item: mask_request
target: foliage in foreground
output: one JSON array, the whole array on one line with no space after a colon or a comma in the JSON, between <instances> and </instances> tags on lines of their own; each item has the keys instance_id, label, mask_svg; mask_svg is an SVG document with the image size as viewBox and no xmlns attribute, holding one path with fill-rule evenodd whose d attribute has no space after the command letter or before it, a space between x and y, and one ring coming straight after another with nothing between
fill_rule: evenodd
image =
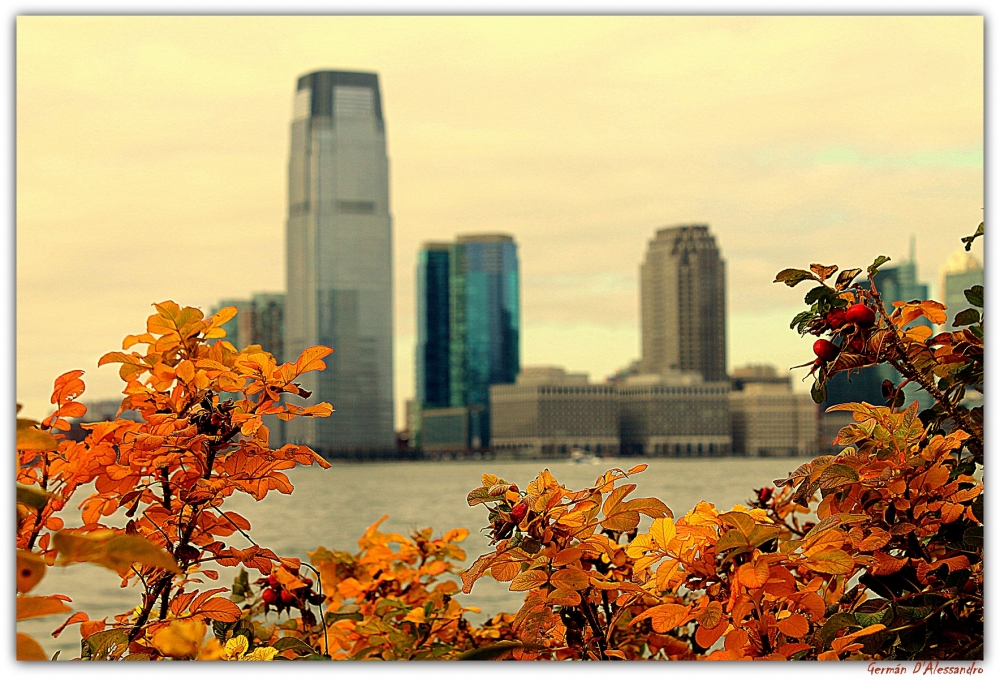
<instances>
[{"instance_id":1,"label":"foliage in foreground","mask_svg":"<svg viewBox=\"0 0 1000 678\"><path fill-rule=\"evenodd\" d=\"M955 331L936 333L911 323L922 316L939 325L946 320L943 304L922 300L898 303L888 312L875 285L882 256L868 270L869 286L854 283L861 269L845 270L830 284L837 267L818 265L779 272L776 283L816 282L792 326L818 337L814 394L820 401L830 375L889 363L905 381L884 383L885 406L857 403L830 408L852 411L854 422L838 433L843 452L815 458L758 493L753 503L724 510L704 501L679 518L661 499L631 497L644 464L605 472L588 488L569 490L546 469L524 488L488 473L468 496L468 504L486 506L493 547L463 572L465 530L452 530L435 539L429 529L407 536L379 531L381 519L361 536L357 553L316 549L309 564L279 556L251 541L248 521L221 506L237 490L262 500L270 489L293 490L281 470L322 460L306 447L290 445L272 451L261 416L328 416L330 405L301 408L278 400L282 393L309 396L292 381L310 369L322 369L327 347L309 348L297 362L279 366L258 346L239 351L220 338L231 309L204 321L199 311L160 303L143 336L126 338L124 348L143 342L147 354L114 352L100 362L120 362L126 386L122 410L137 410L142 420L92 424L82 444L65 439L66 417L82 416L80 371L59 377L52 400L58 410L42 423L18 420L18 619L69 612L67 596L27 596L52 562L92 562L118 571L124 584L140 587L140 604L109 621L75 613L63 625L80 622L83 659L670 659L974 659L983 655L983 410L961 405L967 390L983 391L983 320L981 309L959 313ZM485 575L525 594L519 610L473 626L459 599L458 574L465 594ZM77 488L94 480L97 491L81 503L84 528L66 531L58 515ZM253 582L244 568L231 588L202 588L218 575L212 565L241 565L261 574ZM935 400L930 410L905 405L902 388L915 382ZM35 640L18 633L18 658L45 659ZM126 528L107 528L101 519L125 513ZM971 304L982 309L982 286L965 293ZM240 549L224 540L238 532L247 543ZM652 522L640 533L642 515Z\"/></svg>"}]
</instances>

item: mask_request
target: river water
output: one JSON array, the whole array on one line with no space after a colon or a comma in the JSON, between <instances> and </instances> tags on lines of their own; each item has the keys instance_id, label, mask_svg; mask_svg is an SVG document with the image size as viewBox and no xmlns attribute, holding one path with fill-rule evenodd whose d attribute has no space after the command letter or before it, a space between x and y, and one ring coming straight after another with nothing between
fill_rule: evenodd
<instances>
[{"instance_id":1,"label":"river water","mask_svg":"<svg viewBox=\"0 0 1000 678\"><path fill-rule=\"evenodd\" d=\"M227 501L226 510L235 510L251 522L254 541L282 555L309 560L305 553L319 547L357 552L357 539L365 528L386 514L390 517L379 529L406 534L415 529L434 527L436 537L451 528L466 527L471 534L462 544L468 555L467 565L488 549L488 539L480 529L486 525L486 508L467 506L466 493L480 485L480 474L490 472L524 489L542 468L549 468L559 482L574 490L590 486L602 472L619 464L627 469L639 459L600 460L598 465L559 460L507 461L396 462L361 464L337 464L326 470L315 467L298 468L287 473L296 488L292 496L271 492L262 503L240 493ZM753 489L768 485L797 467L804 458L749 458L657 459L644 460L650 468L630 479L638 485L631 497L656 496L680 516L703 498L726 510L736 503L747 503L753 496ZM50 569L33 594L64 593L72 598L71 608L86 611L92 620L120 613L139 603L139 589L122 589L115 572L80 563L71 567ZM510 593L505 585L484 576L469 595L458 594L463 605L480 607L483 614L471 616L475 622L502 611L516 611L524 594ZM50 655L61 649L60 659L79 657L80 637L76 624L54 639L49 633L66 617L53 616L19 623L17 630L32 634ZM221 568L218 586L230 585L237 569ZM237 533L228 542L242 549L247 543ZM65 516L67 526L79 525ZM77 498L86 496L82 487Z\"/></svg>"}]
</instances>

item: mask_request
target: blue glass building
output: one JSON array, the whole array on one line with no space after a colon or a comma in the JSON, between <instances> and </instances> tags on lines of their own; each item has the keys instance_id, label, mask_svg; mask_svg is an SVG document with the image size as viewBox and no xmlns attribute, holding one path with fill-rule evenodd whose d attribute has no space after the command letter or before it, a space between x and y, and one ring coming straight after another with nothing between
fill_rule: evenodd
<instances>
[{"instance_id":1,"label":"blue glass building","mask_svg":"<svg viewBox=\"0 0 1000 678\"><path fill-rule=\"evenodd\" d=\"M450 304L449 281L449 262L451 245L447 243L425 243L418 255L417 280L417 308L416 387L416 399L422 409L445 408L450 407L450 347L449 308Z\"/></svg>"},{"instance_id":2,"label":"blue glass building","mask_svg":"<svg viewBox=\"0 0 1000 678\"><path fill-rule=\"evenodd\" d=\"M462 431L464 447L476 449L488 447L490 438L489 385L514 383L520 370L519 270L516 244L511 236L499 234L461 235L452 245L428 244L421 251L418 266L417 396L421 412L449 409L448 417L453 417L457 407L465 410L467 426L449 426L447 430ZM423 437L420 444L456 444L460 441L432 441L429 426L421 425L428 435ZM432 419L423 413L422 422L430 423ZM442 294L447 289L447 308Z\"/></svg>"}]
</instances>

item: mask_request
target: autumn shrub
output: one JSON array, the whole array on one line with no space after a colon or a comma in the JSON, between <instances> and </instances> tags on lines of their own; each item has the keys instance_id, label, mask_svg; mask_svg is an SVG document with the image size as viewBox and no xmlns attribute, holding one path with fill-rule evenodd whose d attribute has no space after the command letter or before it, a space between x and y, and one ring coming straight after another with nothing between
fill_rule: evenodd
<instances>
[{"instance_id":1,"label":"autumn shrub","mask_svg":"<svg viewBox=\"0 0 1000 678\"><path fill-rule=\"evenodd\" d=\"M810 308L793 318L792 328L824 338L812 367L814 399L825 401L825 381L835 374L880 364L892 365L903 381L883 383L886 404L851 403L828 408L852 412L854 422L840 431L835 442L847 446L839 454L819 456L759 491L753 504L724 510L703 501L678 519L659 499L626 499L637 485L619 483L645 467L609 471L588 488L572 492L545 470L523 490L489 473L469 496L469 505L486 504L495 547L463 574L466 593L484 575L510 583L510 590L528 592L511 625L519 646L508 651L513 658L562 659L975 659L983 655L983 408L962 405L967 390L983 391L983 288L977 285L965 293L974 307L952 318L958 329L936 333L912 322L922 317L939 326L947 321L944 305L927 299L895 303L889 312L878 290L877 272L888 259L880 256L868 270L868 286L854 282L862 270L848 268L831 281L839 267L819 265L779 272L775 283L814 283L804 299ZM904 386L914 382L932 397L935 405L921 413L916 402L905 407ZM654 519L645 533L637 533L641 514Z\"/></svg>"}]
</instances>

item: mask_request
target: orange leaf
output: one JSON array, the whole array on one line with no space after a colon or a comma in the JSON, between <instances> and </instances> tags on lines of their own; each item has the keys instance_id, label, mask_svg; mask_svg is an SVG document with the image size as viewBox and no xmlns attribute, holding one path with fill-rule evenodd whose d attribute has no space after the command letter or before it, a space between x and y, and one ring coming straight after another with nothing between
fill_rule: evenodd
<instances>
[{"instance_id":1,"label":"orange leaf","mask_svg":"<svg viewBox=\"0 0 1000 678\"><path fill-rule=\"evenodd\" d=\"M847 574L851 572L855 564L852 557L840 549L830 549L811 554L808 559L804 564L808 568L816 572L838 575Z\"/></svg>"},{"instance_id":2,"label":"orange leaf","mask_svg":"<svg viewBox=\"0 0 1000 678\"><path fill-rule=\"evenodd\" d=\"M695 635L695 640L701 648L707 649L712 646L722 635L727 629L729 624L717 623L714 627L710 628L700 624Z\"/></svg>"},{"instance_id":3,"label":"orange leaf","mask_svg":"<svg viewBox=\"0 0 1000 678\"><path fill-rule=\"evenodd\" d=\"M16 599L16 619L19 621L32 618L39 617L68 612L73 611L63 601L52 596L37 597L35 596L18 596Z\"/></svg>"},{"instance_id":4,"label":"orange leaf","mask_svg":"<svg viewBox=\"0 0 1000 678\"><path fill-rule=\"evenodd\" d=\"M679 604L668 603L656 606L647 610L634 618L628 626L631 626L647 618L651 619L653 628L658 633L666 633L691 619L690 608Z\"/></svg>"},{"instance_id":5,"label":"orange leaf","mask_svg":"<svg viewBox=\"0 0 1000 678\"><path fill-rule=\"evenodd\" d=\"M695 615L696 620L704 627L710 629L716 628L719 624L723 616L723 609L720 602L713 600L707 604L706 608L699 613Z\"/></svg>"},{"instance_id":6,"label":"orange leaf","mask_svg":"<svg viewBox=\"0 0 1000 678\"><path fill-rule=\"evenodd\" d=\"M800 614L794 613L788 617L777 622L777 626L780 631L787 636L794 638L802 638L808 633L809 627L808 621Z\"/></svg>"},{"instance_id":7,"label":"orange leaf","mask_svg":"<svg viewBox=\"0 0 1000 678\"><path fill-rule=\"evenodd\" d=\"M536 589L545 584L548 580L548 576L545 571L536 569L523 572L514 578L509 588L510 591L528 591Z\"/></svg>"},{"instance_id":8,"label":"orange leaf","mask_svg":"<svg viewBox=\"0 0 1000 678\"><path fill-rule=\"evenodd\" d=\"M520 563L509 561L504 562L498 562L492 565L490 569L490 573L495 580L502 582L512 581L520 572Z\"/></svg>"},{"instance_id":9,"label":"orange leaf","mask_svg":"<svg viewBox=\"0 0 1000 678\"><path fill-rule=\"evenodd\" d=\"M769 568L765 560L758 560L755 564L747 563L739 567L738 575L740 583L748 588L752 589L761 588L767 582L769 575Z\"/></svg>"},{"instance_id":10,"label":"orange leaf","mask_svg":"<svg viewBox=\"0 0 1000 678\"><path fill-rule=\"evenodd\" d=\"M31 636L21 633L17 633L16 642L16 657L17 661L47 661L49 658L43 649Z\"/></svg>"},{"instance_id":11,"label":"orange leaf","mask_svg":"<svg viewBox=\"0 0 1000 678\"><path fill-rule=\"evenodd\" d=\"M229 623L237 621L241 615L241 610L236 604L226 598L216 597L208 600L203 603L196 612L203 615L207 618L225 623Z\"/></svg>"}]
</instances>

